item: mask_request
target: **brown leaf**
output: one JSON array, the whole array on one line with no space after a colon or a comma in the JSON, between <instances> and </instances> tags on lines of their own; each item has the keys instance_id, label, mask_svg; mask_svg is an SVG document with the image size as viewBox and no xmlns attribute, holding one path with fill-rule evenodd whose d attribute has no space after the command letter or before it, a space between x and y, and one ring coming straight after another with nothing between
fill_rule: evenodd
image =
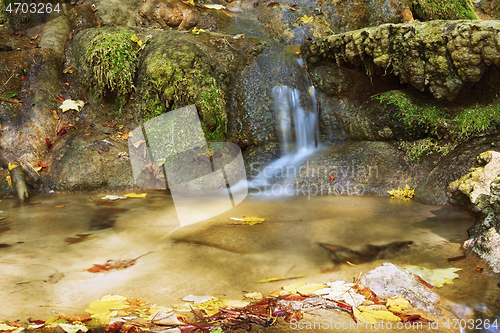
<instances>
[{"instance_id":1,"label":"brown leaf","mask_svg":"<svg viewBox=\"0 0 500 333\"><path fill-rule=\"evenodd\" d=\"M104 123L103 126L108 127L112 127L116 126L117 122L110 122L108 123Z\"/></svg>"},{"instance_id":2,"label":"brown leaf","mask_svg":"<svg viewBox=\"0 0 500 333\"><path fill-rule=\"evenodd\" d=\"M483 267L482 267L477 264L475 266L475 270L480 273L483 271Z\"/></svg>"},{"instance_id":3,"label":"brown leaf","mask_svg":"<svg viewBox=\"0 0 500 333\"><path fill-rule=\"evenodd\" d=\"M59 120L60 118L58 115L56 110L51 109L50 111L52 116L53 116L54 119Z\"/></svg>"},{"instance_id":4,"label":"brown leaf","mask_svg":"<svg viewBox=\"0 0 500 333\"><path fill-rule=\"evenodd\" d=\"M87 269L87 271L92 273L107 272L111 269L106 266L107 265L102 265L94 264L92 268Z\"/></svg>"},{"instance_id":5,"label":"brown leaf","mask_svg":"<svg viewBox=\"0 0 500 333\"><path fill-rule=\"evenodd\" d=\"M57 315L62 318L71 321L78 321L82 322L87 321L91 319L92 318L84 314L72 315L67 314L63 312L59 313L60 312L56 312Z\"/></svg>"},{"instance_id":6,"label":"brown leaf","mask_svg":"<svg viewBox=\"0 0 500 333\"><path fill-rule=\"evenodd\" d=\"M118 321L108 325L105 329L105 333L113 333L118 332L123 325L124 325L124 322L120 321Z\"/></svg>"}]
</instances>

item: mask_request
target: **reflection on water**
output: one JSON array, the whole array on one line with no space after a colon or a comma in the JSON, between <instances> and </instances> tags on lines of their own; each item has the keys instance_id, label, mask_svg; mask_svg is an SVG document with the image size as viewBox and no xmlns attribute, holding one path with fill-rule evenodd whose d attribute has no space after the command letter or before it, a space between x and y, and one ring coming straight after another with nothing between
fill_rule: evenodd
<instances>
[{"instance_id":1,"label":"reflection on water","mask_svg":"<svg viewBox=\"0 0 500 333\"><path fill-rule=\"evenodd\" d=\"M164 305L175 304L188 294L213 295L241 300L243 291L271 292L290 282L256 283L260 279L273 276L282 277L303 274L306 282L348 281L386 261L401 264L421 265L430 268L458 267L463 269L454 285L445 286L438 291L452 302L463 303L471 309L486 305L494 315L497 293L497 279L476 271L472 257L449 263L447 259L461 255L461 243L467 238L466 229L474 223L467 213L451 207L431 206L376 197L342 197L336 196L283 198L262 200L251 195L237 207L208 221L180 228L171 197L163 192L150 191L146 199L132 198L110 202L97 200L106 194L55 195L33 198L30 205L20 206L13 200L1 200L0 207L4 219L0 220L0 248L0 312L4 321L30 317L44 319L49 318L54 307L39 307L51 304L84 307L106 294L118 294ZM414 242L408 248L384 254L384 259L353 266L343 264L334 266L325 250L318 243L333 244L358 251L367 244L378 245L407 241ZM130 267L105 273L91 273L86 270L95 264L103 265L109 260L131 260L152 251L149 255L140 258ZM251 226L231 224L230 217L257 216L267 219L263 223ZM206 207L192 206L193 215Z\"/></svg>"}]
</instances>

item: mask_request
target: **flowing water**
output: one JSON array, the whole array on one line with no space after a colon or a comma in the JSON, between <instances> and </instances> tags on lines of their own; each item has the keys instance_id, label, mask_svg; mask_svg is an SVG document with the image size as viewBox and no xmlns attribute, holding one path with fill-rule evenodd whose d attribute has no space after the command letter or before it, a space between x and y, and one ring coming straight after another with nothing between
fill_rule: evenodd
<instances>
[{"instance_id":1,"label":"flowing water","mask_svg":"<svg viewBox=\"0 0 500 333\"><path fill-rule=\"evenodd\" d=\"M3 199L0 203L3 218L0 222L0 312L4 320L32 318L47 319L53 310L71 312L74 306L84 308L94 300L108 294L117 294L167 306L180 303L183 297L190 294L242 299L244 292L258 291L266 294L294 281L321 282L340 280L350 281L361 273L377 267L385 261L435 268L457 267L463 268L454 284L440 288L439 292L463 311L486 307L495 313L499 279L477 271L471 258L448 263L447 258L461 255L461 244L467 237L466 230L473 222L466 212L455 208L396 201L387 198L335 196L272 198L251 194L237 207L207 221L180 228L171 198L162 191L149 191L146 199L132 198L110 202L98 200L104 193L53 195L33 198L30 205L20 206L13 200ZM335 266L318 242L340 245L356 250L367 244L381 245L396 241L414 241L409 249L385 254L385 258L353 267L345 264ZM150 252L130 267L104 273L91 273L86 270L96 264L105 264L107 260L133 259ZM235 225L229 217L258 216L266 219L263 223L255 225ZM257 283L261 279L272 277L291 277L300 274L305 276L299 280Z\"/></svg>"}]
</instances>

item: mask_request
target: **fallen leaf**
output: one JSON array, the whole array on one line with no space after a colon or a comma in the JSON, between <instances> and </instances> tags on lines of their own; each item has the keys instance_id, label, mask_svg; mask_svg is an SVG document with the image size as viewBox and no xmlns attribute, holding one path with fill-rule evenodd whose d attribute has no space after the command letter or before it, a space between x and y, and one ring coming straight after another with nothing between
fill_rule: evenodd
<instances>
[{"instance_id":1,"label":"fallen leaf","mask_svg":"<svg viewBox=\"0 0 500 333\"><path fill-rule=\"evenodd\" d=\"M62 105L58 107L63 111L61 112L65 112L69 110L73 110L80 111L80 107L81 109L85 104L85 102L81 100L73 101L75 100L68 99L66 100L64 100Z\"/></svg>"},{"instance_id":2,"label":"fallen leaf","mask_svg":"<svg viewBox=\"0 0 500 333\"><path fill-rule=\"evenodd\" d=\"M120 330L124 324L124 322L122 321L115 321L106 326L105 331L105 333L114 333Z\"/></svg>"},{"instance_id":3,"label":"fallen leaf","mask_svg":"<svg viewBox=\"0 0 500 333\"><path fill-rule=\"evenodd\" d=\"M89 133L84 133L84 136L91 136L91 134Z\"/></svg>"},{"instance_id":4,"label":"fallen leaf","mask_svg":"<svg viewBox=\"0 0 500 333\"><path fill-rule=\"evenodd\" d=\"M6 96L4 97L10 98L14 98L16 95L16 93L8 93L4 95Z\"/></svg>"},{"instance_id":5,"label":"fallen leaf","mask_svg":"<svg viewBox=\"0 0 500 333\"><path fill-rule=\"evenodd\" d=\"M116 126L117 122L110 122L108 123L104 123L103 126L108 127L112 127Z\"/></svg>"},{"instance_id":6,"label":"fallen leaf","mask_svg":"<svg viewBox=\"0 0 500 333\"><path fill-rule=\"evenodd\" d=\"M6 176L6 180L9 186L12 186L12 181L10 176Z\"/></svg>"},{"instance_id":7,"label":"fallen leaf","mask_svg":"<svg viewBox=\"0 0 500 333\"><path fill-rule=\"evenodd\" d=\"M62 104L64 102L64 98L62 96L58 95L56 97Z\"/></svg>"},{"instance_id":8,"label":"fallen leaf","mask_svg":"<svg viewBox=\"0 0 500 333\"><path fill-rule=\"evenodd\" d=\"M233 39L237 40L245 37L245 35L243 34L237 34L233 36Z\"/></svg>"},{"instance_id":9,"label":"fallen leaf","mask_svg":"<svg viewBox=\"0 0 500 333\"><path fill-rule=\"evenodd\" d=\"M45 142L47 147L49 150L52 146L51 140L47 138L46 137Z\"/></svg>"},{"instance_id":10,"label":"fallen leaf","mask_svg":"<svg viewBox=\"0 0 500 333\"><path fill-rule=\"evenodd\" d=\"M66 206L64 205L58 205L54 206L54 208L62 208Z\"/></svg>"},{"instance_id":11,"label":"fallen leaf","mask_svg":"<svg viewBox=\"0 0 500 333\"><path fill-rule=\"evenodd\" d=\"M405 309L409 307L410 307L410 301L403 297L398 297L394 298L389 298L386 303L386 305L387 309L393 312L400 312Z\"/></svg>"},{"instance_id":12,"label":"fallen leaf","mask_svg":"<svg viewBox=\"0 0 500 333\"><path fill-rule=\"evenodd\" d=\"M104 265L94 264L91 268L87 269L88 272L93 273L107 272L111 269Z\"/></svg>"},{"instance_id":13,"label":"fallen leaf","mask_svg":"<svg viewBox=\"0 0 500 333\"><path fill-rule=\"evenodd\" d=\"M34 166L33 169L38 172L42 170L42 167L40 166Z\"/></svg>"},{"instance_id":14,"label":"fallen leaf","mask_svg":"<svg viewBox=\"0 0 500 333\"><path fill-rule=\"evenodd\" d=\"M73 65L70 66L65 69L64 69L62 73L65 74L69 72L70 73L74 72L72 71Z\"/></svg>"},{"instance_id":15,"label":"fallen leaf","mask_svg":"<svg viewBox=\"0 0 500 333\"><path fill-rule=\"evenodd\" d=\"M57 120L61 119L60 118L58 115L56 110L51 109L50 111L53 118Z\"/></svg>"},{"instance_id":16,"label":"fallen leaf","mask_svg":"<svg viewBox=\"0 0 500 333\"><path fill-rule=\"evenodd\" d=\"M29 39L34 40L38 38L40 36L38 34L34 36Z\"/></svg>"},{"instance_id":17,"label":"fallen leaf","mask_svg":"<svg viewBox=\"0 0 500 333\"><path fill-rule=\"evenodd\" d=\"M336 301L343 301L354 307L361 305L365 301L365 297L359 293L353 288L356 285L352 283L347 283L344 281L336 281L327 283L328 287L318 290L314 293L328 299Z\"/></svg>"},{"instance_id":18,"label":"fallen leaf","mask_svg":"<svg viewBox=\"0 0 500 333\"><path fill-rule=\"evenodd\" d=\"M238 221L240 221L243 223L232 223L230 224L243 225L253 225L262 223L264 220L265 222L265 218L251 217L244 216L243 218L230 218L230 219Z\"/></svg>"},{"instance_id":19,"label":"fallen leaf","mask_svg":"<svg viewBox=\"0 0 500 333\"><path fill-rule=\"evenodd\" d=\"M309 16L305 15L299 19L305 24L309 23L313 21L313 18L311 17L307 17Z\"/></svg>"},{"instance_id":20,"label":"fallen leaf","mask_svg":"<svg viewBox=\"0 0 500 333\"><path fill-rule=\"evenodd\" d=\"M82 322L87 321L91 319L90 317L84 314L74 315L70 315L63 312L55 312L58 316L67 320L72 321L78 321Z\"/></svg>"},{"instance_id":21,"label":"fallen leaf","mask_svg":"<svg viewBox=\"0 0 500 333\"><path fill-rule=\"evenodd\" d=\"M218 10L224 10L226 7L222 5L214 4L207 4L202 6L205 7L203 8Z\"/></svg>"},{"instance_id":22,"label":"fallen leaf","mask_svg":"<svg viewBox=\"0 0 500 333\"><path fill-rule=\"evenodd\" d=\"M0 323L0 331L7 331L16 329L17 327L12 326L2 323Z\"/></svg>"},{"instance_id":23,"label":"fallen leaf","mask_svg":"<svg viewBox=\"0 0 500 333\"><path fill-rule=\"evenodd\" d=\"M332 182L335 178L336 177L332 174L330 174L330 182Z\"/></svg>"},{"instance_id":24,"label":"fallen leaf","mask_svg":"<svg viewBox=\"0 0 500 333\"><path fill-rule=\"evenodd\" d=\"M10 171L15 168L19 166L15 164L11 164L9 161L8 164L8 170Z\"/></svg>"},{"instance_id":25,"label":"fallen leaf","mask_svg":"<svg viewBox=\"0 0 500 333\"><path fill-rule=\"evenodd\" d=\"M117 139L122 140L127 140L129 136L130 133L132 133L127 131L125 132L118 132Z\"/></svg>"},{"instance_id":26,"label":"fallen leaf","mask_svg":"<svg viewBox=\"0 0 500 333\"><path fill-rule=\"evenodd\" d=\"M183 301L194 302L194 304L202 303L207 302L215 298L212 296L204 296L188 295L182 299Z\"/></svg>"},{"instance_id":27,"label":"fallen leaf","mask_svg":"<svg viewBox=\"0 0 500 333\"><path fill-rule=\"evenodd\" d=\"M225 305L230 308L242 308L246 306L251 303L249 301L233 300L225 300Z\"/></svg>"},{"instance_id":28,"label":"fallen leaf","mask_svg":"<svg viewBox=\"0 0 500 333\"><path fill-rule=\"evenodd\" d=\"M65 332L70 333L77 333L78 331L87 332L88 330L88 328L86 326L78 324L73 324L75 325L70 324L66 324L60 323L59 325Z\"/></svg>"},{"instance_id":29,"label":"fallen leaf","mask_svg":"<svg viewBox=\"0 0 500 333\"><path fill-rule=\"evenodd\" d=\"M133 193L128 193L123 195L125 196L123 197L134 198L145 198L147 195L147 193L139 193L141 194Z\"/></svg>"},{"instance_id":30,"label":"fallen leaf","mask_svg":"<svg viewBox=\"0 0 500 333\"><path fill-rule=\"evenodd\" d=\"M281 5L279 4L281 3L274 1L276 2L272 2L268 3L268 7L273 7Z\"/></svg>"},{"instance_id":31,"label":"fallen leaf","mask_svg":"<svg viewBox=\"0 0 500 333\"><path fill-rule=\"evenodd\" d=\"M441 287L445 284L453 284L453 280L460 276L454 272L460 271L462 269L453 267L442 269L430 269L422 267L409 265L405 265L404 267L414 274L419 276L428 283L436 287Z\"/></svg>"},{"instance_id":32,"label":"fallen leaf","mask_svg":"<svg viewBox=\"0 0 500 333\"><path fill-rule=\"evenodd\" d=\"M103 197L102 196L101 200L112 200L112 201L121 199L125 199L127 198L123 196L111 195L107 195Z\"/></svg>"},{"instance_id":33,"label":"fallen leaf","mask_svg":"<svg viewBox=\"0 0 500 333\"><path fill-rule=\"evenodd\" d=\"M191 32L193 35L197 35L201 32L206 32L205 30L196 28L197 27L194 27Z\"/></svg>"},{"instance_id":34,"label":"fallen leaf","mask_svg":"<svg viewBox=\"0 0 500 333\"><path fill-rule=\"evenodd\" d=\"M91 314L91 317L96 319L105 324L109 323L110 318L117 315L117 310L127 308L127 304L124 304L127 299L125 297L117 295L107 295L98 300L92 302L86 310L86 312Z\"/></svg>"},{"instance_id":35,"label":"fallen leaf","mask_svg":"<svg viewBox=\"0 0 500 333\"><path fill-rule=\"evenodd\" d=\"M65 134L67 133L67 129L66 128L62 128L58 130L56 134L57 137L61 137Z\"/></svg>"},{"instance_id":36,"label":"fallen leaf","mask_svg":"<svg viewBox=\"0 0 500 333\"><path fill-rule=\"evenodd\" d=\"M384 309L378 307L372 310L371 307L361 306L357 306L359 307L353 308L353 314L356 319L361 320L365 323L370 323L374 324L378 321L401 321L401 319L388 310Z\"/></svg>"},{"instance_id":37,"label":"fallen leaf","mask_svg":"<svg viewBox=\"0 0 500 333\"><path fill-rule=\"evenodd\" d=\"M141 140L135 143L133 143L133 145L137 150L138 148L141 144L145 143L145 141L143 140ZM129 136L130 138L130 135Z\"/></svg>"},{"instance_id":38,"label":"fallen leaf","mask_svg":"<svg viewBox=\"0 0 500 333\"><path fill-rule=\"evenodd\" d=\"M43 168L47 168L49 166L45 163L36 163Z\"/></svg>"},{"instance_id":39,"label":"fallen leaf","mask_svg":"<svg viewBox=\"0 0 500 333\"><path fill-rule=\"evenodd\" d=\"M300 274L290 277L272 277L263 279L256 281L259 283L271 282L285 280L295 279L304 277L304 275Z\"/></svg>"},{"instance_id":40,"label":"fallen leaf","mask_svg":"<svg viewBox=\"0 0 500 333\"><path fill-rule=\"evenodd\" d=\"M258 292L251 292L253 293L248 293L244 294L244 297L252 299L259 299L263 298L263 297L262 293Z\"/></svg>"},{"instance_id":41,"label":"fallen leaf","mask_svg":"<svg viewBox=\"0 0 500 333\"><path fill-rule=\"evenodd\" d=\"M477 264L475 266L475 270L478 272L482 272L483 271L483 267L482 267Z\"/></svg>"},{"instance_id":42,"label":"fallen leaf","mask_svg":"<svg viewBox=\"0 0 500 333\"><path fill-rule=\"evenodd\" d=\"M176 314L173 312L169 313L165 313L160 310L158 310L158 311L149 317L149 319L153 324L160 325L174 325L178 326L180 325L184 325L186 324L178 320Z\"/></svg>"}]
</instances>

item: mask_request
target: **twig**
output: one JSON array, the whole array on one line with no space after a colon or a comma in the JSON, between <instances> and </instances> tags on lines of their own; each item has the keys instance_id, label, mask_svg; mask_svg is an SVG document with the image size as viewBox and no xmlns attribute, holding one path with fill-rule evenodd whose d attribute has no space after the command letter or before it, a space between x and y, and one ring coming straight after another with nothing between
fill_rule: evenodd
<instances>
[{"instance_id":1,"label":"twig","mask_svg":"<svg viewBox=\"0 0 500 333\"><path fill-rule=\"evenodd\" d=\"M2 101L14 104L19 104L23 103L21 101L17 99L9 98L1 96L0 97L0 101Z\"/></svg>"},{"instance_id":2,"label":"twig","mask_svg":"<svg viewBox=\"0 0 500 333\"><path fill-rule=\"evenodd\" d=\"M10 78L4 83L2 87L4 87L10 80L14 75L13 73Z\"/></svg>"},{"instance_id":3,"label":"twig","mask_svg":"<svg viewBox=\"0 0 500 333\"><path fill-rule=\"evenodd\" d=\"M224 36L224 39L228 45L232 48L236 50L227 40Z\"/></svg>"}]
</instances>

